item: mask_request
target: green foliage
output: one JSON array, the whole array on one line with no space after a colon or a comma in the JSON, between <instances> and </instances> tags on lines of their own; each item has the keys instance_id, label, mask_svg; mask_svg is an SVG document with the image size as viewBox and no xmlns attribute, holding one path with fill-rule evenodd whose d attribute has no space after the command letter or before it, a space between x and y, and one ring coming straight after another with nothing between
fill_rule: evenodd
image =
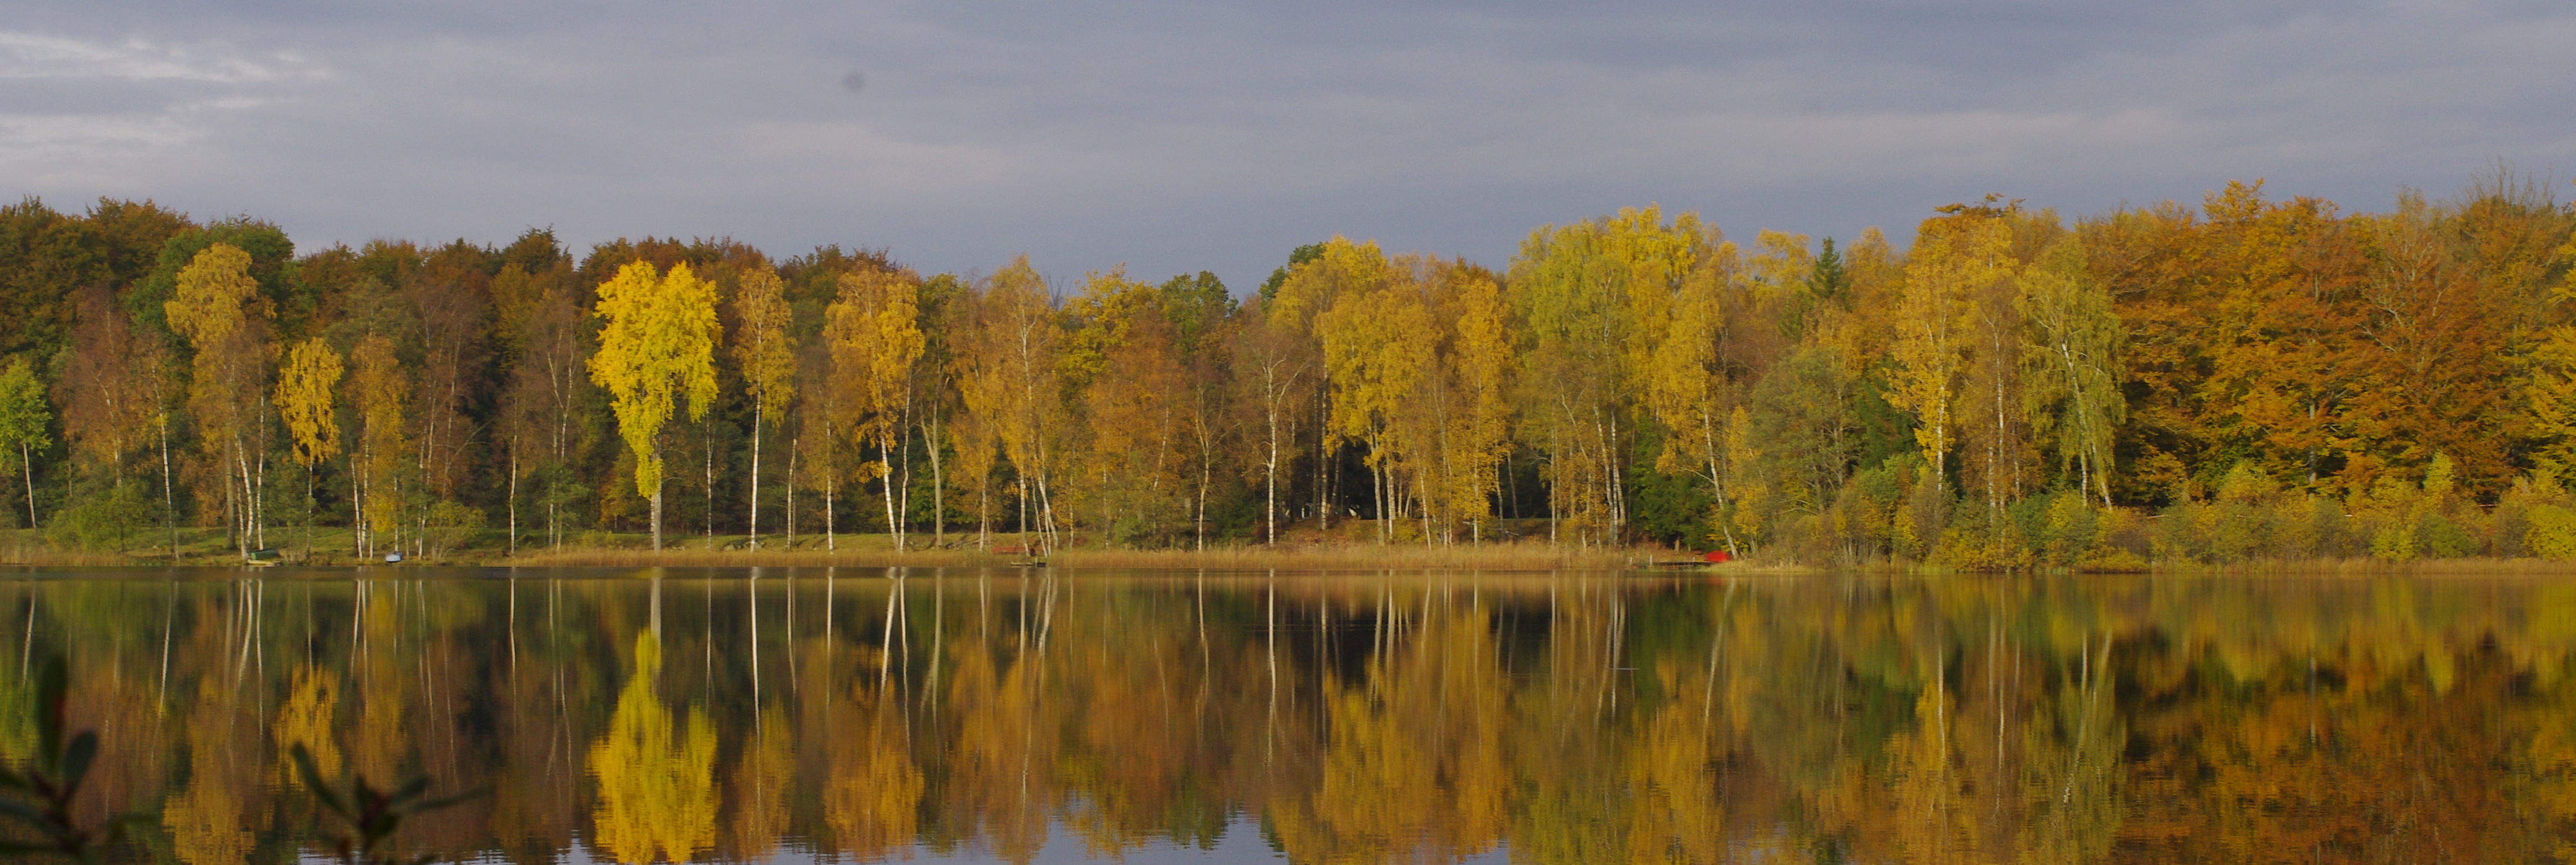
<instances>
[{"instance_id":1,"label":"green foliage","mask_svg":"<svg viewBox=\"0 0 2576 865\"><path fill-rule=\"evenodd\" d=\"M1259 298L1266 303L1275 297L1288 278L1290 272L1299 266L1322 257L1325 244L1321 243L1302 244L1291 251L1287 264L1275 269L1264 281L1259 291Z\"/></svg>"},{"instance_id":2,"label":"green foliage","mask_svg":"<svg viewBox=\"0 0 2576 865\"><path fill-rule=\"evenodd\" d=\"M1816 298L1848 307L1847 295L1850 279L1841 255L1836 249L1835 240L1829 236L1822 239L1820 250L1814 259L1806 287Z\"/></svg>"},{"instance_id":3,"label":"green foliage","mask_svg":"<svg viewBox=\"0 0 2576 865\"><path fill-rule=\"evenodd\" d=\"M1159 286L1160 306L1171 327L1176 348L1186 357L1196 357L1216 326L1236 315L1238 305L1220 279L1213 272L1201 271L1194 275L1174 276ZM1272 294L1276 289L1265 282L1265 288ZM1284 281L1286 275L1282 271L1275 278Z\"/></svg>"},{"instance_id":4,"label":"green foliage","mask_svg":"<svg viewBox=\"0 0 2576 865\"><path fill-rule=\"evenodd\" d=\"M1649 430L1638 435L1629 470L1637 480L1630 488L1628 503L1632 528L1641 536L1655 542L1703 552L1723 545L1711 541L1709 529L1714 502L1706 483L1686 473L1669 474L1651 471L1659 447L1660 430Z\"/></svg>"},{"instance_id":5,"label":"green foliage","mask_svg":"<svg viewBox=\"0 0 2576 865\"><path fill-rule=\"evenodd\" d=\"M2414 546L2424 556L2434 558L2459 558L2478 554L2480 545L2460 524L2439 513L2424 515L2416 524Z\"/></svg>"},{"instance_id":6,"label":"green foliage","mask_svg":"<svg viewBox=\"0 0 2576 865\"><path fill-rule=\"evenodd\" d=\"M282 230L270 223L246 218L221 222L182 232L170 238L160 251L159 260L152 274L126 294L124 300L137 325L148 332L170 333L163 305L177 294L178 275L206 249L222 242L249 254L248 274L259 284L258 294L271 302L280 313L292 314L310 308L317 291L298 280L293 244Z\"/></svg>"},{"instance_id":7,"label":"green foliage","mask_svg":"<svg viewBox=\"0 0 2576 865\"><path fill-rule=\"evenodd\" d=\"M12 360L4 371L0 371L0 466L7 466L28 479L26 494L32 496L33 458L54 444L49 429L52 415L46 393L46 388L27 359L21 357ZM30 519L34 519L34 501L28 503Z\"/></svg>"},{"instance_id":8,"label":"green foliage","mask_svg":"<svg viewBox=\"0 0 2576 865\"><path fill-rule=\"evenodd\" d=\"M100 477L83 481L67 504L52 515L46 527L48 540L59 546L93 552L121 551L130 547L137 535L158 522L159 503L144 483L131 480L118 485Z\"/></svg>"},{"instance_id":9,"label":"green foliage","mask_svg":"<svg viewBox=\"0 0 2576 865\"><path fill-rule=\"evenodd\" d=\"M443 556L462 546L486 524L486 515L479 509L452 500L439 500L429 507L426 514L423 539L431 556Z\"/></svg>"}]
</instances>

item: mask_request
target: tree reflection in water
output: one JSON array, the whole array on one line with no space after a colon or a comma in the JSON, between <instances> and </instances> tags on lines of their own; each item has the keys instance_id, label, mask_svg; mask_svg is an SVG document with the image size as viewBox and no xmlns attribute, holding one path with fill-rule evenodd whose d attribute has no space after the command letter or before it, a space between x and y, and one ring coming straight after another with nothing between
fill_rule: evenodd
<instances>
[{"instance_id":1,"label":"tree reflection in water","mask_svg":"<svg viewBox=\"0 0 2576 865\"><path fill-rule=\"evenodd\" d=\"M1749 581L1560 575L1063 574L845 571L749 581L747 572L449 574L399 581L271 572L266 580L34 579L0 585L14 606L0 644L66 656L75 672L73 723L99 730L105 752L84 808L158 813L136 854L195 865L280 861L314 830L306 802L278 791L289 746L377 778L419 771L493 795L406 826L403 848L537 863L580 849L620 861L829 856L861 861L971 853L1003 859L1264 845L1297 862L1445 861L1499 853L1526 862L1936 861L2544 861L2576 858L2575 585L2523 580L1814 577ZM24 759L32 737L0 721L0 757ZM24 703L24 682L0 682L0 699Z\"/></svg>"}]
</instances>

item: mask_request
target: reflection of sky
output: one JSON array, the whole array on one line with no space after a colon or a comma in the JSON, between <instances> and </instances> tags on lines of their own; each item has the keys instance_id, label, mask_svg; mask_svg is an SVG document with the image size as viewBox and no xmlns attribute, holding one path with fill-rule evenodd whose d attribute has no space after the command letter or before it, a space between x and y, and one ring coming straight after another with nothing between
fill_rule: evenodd
<instances>
[{"instance_id":1,"label":"reflection of sky","mask_svg":"<svg viewBox=\"0 0 2576 865\"><path fill-rule=\"evenodd\" d=\"M1529 228L1652 201L1701 211L1739 237L1764 227L1847 237L1869 224L1903 235L1932 206L1997 191L2076 213L2165 199L2189 201L2232 178L2269 177L2273 193L2320 195L2378 210L2404 185L2444 194L2499 157L2535 171L2576 170L2576 123L2561 109L2576 92L2576 9L2536 0L2437 4L1900 2L1539 4L1426 1L1369 4L920 2L626 6L465 2L401 7L280 0L222 4L143 2L12 4L0 37L0 196L31 192L73 209L101 195L152 197L205 218L247 212L280 221L307 246L385 236L503 242L527 227L551 225L576 246L634 234L729 235L786 254L826 241L885 248L924 270L992 270L1022 250L1057 277L1125 262L1146 278L1209 267L1241 289L1299 244L1336 232L1500 265Z\"/></svg>"}]
</instances>

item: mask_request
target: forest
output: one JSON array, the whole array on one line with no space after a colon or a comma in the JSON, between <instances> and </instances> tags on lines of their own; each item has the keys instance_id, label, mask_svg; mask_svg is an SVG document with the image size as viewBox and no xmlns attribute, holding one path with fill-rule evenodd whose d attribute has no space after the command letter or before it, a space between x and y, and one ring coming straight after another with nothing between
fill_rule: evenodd
<instances>
[{"instance_id":1,"label":"forest","mask_svg":"<svg viewBox=\"0 0 2576 865\"><path fill-rule=\"evenodd\" d=\"M1656 546L1806 563L1919 563L1966 569L2131 569L2167 562L2576 556L2575 212L2542 183L2500 168L2445 199L2408 192L2377 214L2231 182L2194 207L2172 202L2074 218L1998 196L1931 209L1902 251L1875 228L1843 242L1763 229L1742 245L1695 215L1646 207L1533 230L1500 267L1335 238L1299 247L1258 287L1228 287L1207 271L1156 282L1115 269L1051 283L1024 255L988 273L920 275L888 249L828 246L783 258L726 238L618 240L575 252L542 228L500 245L381 240L300 251L281 227L248 215L201 221L152 203L103 199L77 214L28 198L0 214L0 459L9 521L57 549L175 558L182 532L219 533L230 551L310 548L318 525L341 555L497 555L616 543L750 550L836 550L861 533L902 549L1194 548L1280 544Z\"/></svg>"}]
</instances>

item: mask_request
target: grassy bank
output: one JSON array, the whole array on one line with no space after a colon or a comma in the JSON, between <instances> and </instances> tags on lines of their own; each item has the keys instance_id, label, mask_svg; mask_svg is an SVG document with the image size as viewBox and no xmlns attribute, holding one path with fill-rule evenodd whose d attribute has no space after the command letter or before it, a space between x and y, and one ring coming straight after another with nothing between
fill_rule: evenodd
<instances>
[{"instance_id":1,"label":"grassy bank","mask_svg":"<svg viewBox=\"0 0 2576 865\"><path fill-rule=\"evenodd\" d=\"M508 549L499 533L489 533L453 550L406 551L408 565L560 567L1004 567L1031 561L1014 536L995 537L988 549L976 549L971 535L950 535L947 545L934 548L925 534L908 538L913 548L898 551L887 534L841 534L831 539L801 535L792 546L778 536L764 537L756 551L742 535L665 535L663 550L651 550L649 535L589 532L565 537L561 546L537 544ZM1305 538L1276 545L1213 545L1205 549L1144 550L1100 547L1091 539L1072 537L1069 547L1042 556L1048 566L1070 568L1340 571L1407 570L1550 571L1689 566L1699 562L1694 554L1651 548L1581 548L1530 541L1443 546L1338 538ZM0 566L231 566L242 562L221 531L183 528L174 559L166 534L153 547L135 546L122 553L63 550L27 530L0 530ZM320 566L383 565L381 558L359 559L348 529L314 529L308 546L302 529L272 530L267 540L283 564Z\"/></svg>"},{"instance_id":2,"label":"grassy bank","mask_svg":"<svg viewBox=\"0 0 2576 865\"><path fill-rule=\"evenodd\" d=\"M1703 570L1694 554L1648 547L1580 548L1532 540L1464 545L1380 544L1366 536L1322 537L1309 532L1274 546L1221 544L1201 550L1101 548L1094 539L1070 536L1071 546L1042 557L1052 567L1094 569L1338 572L1457 570L1497 572L1608 571L1648 568ZM1016 536L995 536L989 549L975 549L973 535L950 535L946 546L931 549L929 536L914 535L911 548L898 552L887 534L801 535L791 547L783 537L767 536L756 551L744 535L666 535L663 551L651 550L649 535L590 532L567 535L560 546L524 544L509 550L500 532L488 532L457 548L407 556L405 565L518 567L1009 567L1033 560L1018 549ZM2576 575L2576 563L2540 558L2487 558L2388 560L2373 558L2263 559L2225 564L2158 562L2146 569L2154 574L2292 578L2303 577ZM0 529L0 566L74 567L237 566L242 560L219 529L182 529L174 561L166 534L120 553L59 548L35 531ZM360 559L347 529L315 529L308 544L301 528L273 530L268 539L283 564L321 566L385 565L381 558ZM1796 574L1845 569L1756 559L1707 569L1729 574ZM1899 562L1858 565L1859 571L1948 574Z\"/></svg>"},{"instance_id":3,"label":"grassy bank","mask_svg":"<svg viewBox=\"0 0 2576 865\"><path fill-rule=\"evenodd\" d=\"M1200 550L1148 550L1081 548L1058 550L1041 558L1050 567L1104 569L1317 570L1463 570L1512 571L1617 570L1693 561L1680 554L1638 550L1583 551L1517 544L1433 548L1363 544L1317 544L1273 547L1223 546ZM1003 566L1030 561L1032 557L964 549L918 549L898 552L881 536L869 536L838 550L707 550L702 547L669 549L583 548L537 551L486 563L531 566L763 566L956 567Z\"/></svg>"}]
</instances>

